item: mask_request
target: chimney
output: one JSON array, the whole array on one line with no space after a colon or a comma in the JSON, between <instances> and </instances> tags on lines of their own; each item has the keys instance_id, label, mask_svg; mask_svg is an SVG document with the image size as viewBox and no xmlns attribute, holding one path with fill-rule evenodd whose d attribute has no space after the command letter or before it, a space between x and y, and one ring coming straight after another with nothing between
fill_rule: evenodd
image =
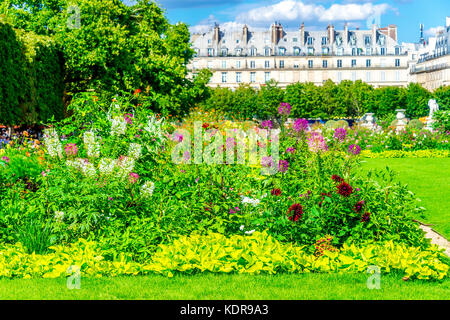
<instances>
[{"instance_id":1,"label":"chimney","mask_svg":"<svg viewBox=\"0 0 450 320\"><path fill-rule=\"evenodd\" d=\"M397 42L397 26L395 25L389 25L388 28L388 36L390 37Z\"/></svg>"},{"instance_id":2,"label":"chimney","mask_svg":"<svg viewBox=\"0 0 450 320\"><path fill-rule=\"evenodd\" d=\"M300 43L302 47L305 43L305 28L304 23L302 23L300 29Z\"/></svg>"},{"instance_id":3,"label":"chimney","mask_svg":"<svg viewBox=\"0 0 450 320\"><path fill-rule=\"evenodd\" d=\"M278 28L277 32L278 36L277 38L277 42L281 40L283 37L283 28L280 22L277 27Z\"/></svg>"},{"instance_id":4,"label":"chimney","mask_svg":"<svg viewBox=\"0 0 450 320\"><path fill-rule=\"evenodd\" d=\"M247 25L244 25L243 30L243 41L245 45L248 43L248 29Z\"/></svg>"},{"instance_id":5,"label":"chimney","mask_svg":"<svg viewBox=\"0 0 450 320\"><path fill-rule=\"evenodd\" d=\"M375 47L377 42L377 26L376 24L372 24L372 47Z\"/></svg>"},{"instance_id":6,"label":"chimney","mask_svg":"<svg viewBox=\"0 0 450 320\"><path fill-rule=\"evenodd\" d=\"M348 45L349 35L348 27L348 23L346 21L344 28L343 40L344 46L347 46Z\"/></svg>"},{"instance_id":7,"label":"chimney","mask_svg":"<svg viewBox=\"0 0 450 320\"><path fill-rule=\"evenodd\" d=\"M272 23L271 30L271 41L273 45L276 45L277 43L276 39L277 35L277 24L276 21L273 25Z\"/></svg>"},{"instance_id":8,"label":"chimney","mask_svg":"<svg viewBox=\"0 0 450 320\"><path fill-rule=\"evenodd\" d=\"M216 22L214 28L213 43L214 41L216 45L218 45L220 41L220 29L218 24Z\"/></svg>"},{"instance_id":9,"label":"chimney","mask_svg":"<svg viewBox=\"0 0 450 320\"><path fill-rule=\"evenodd\" d=\"M328 28L328 34L329 44L332 45L334 44L335 38L335 30L333 25L329 25Z\"/></svg>"}]
</instances>

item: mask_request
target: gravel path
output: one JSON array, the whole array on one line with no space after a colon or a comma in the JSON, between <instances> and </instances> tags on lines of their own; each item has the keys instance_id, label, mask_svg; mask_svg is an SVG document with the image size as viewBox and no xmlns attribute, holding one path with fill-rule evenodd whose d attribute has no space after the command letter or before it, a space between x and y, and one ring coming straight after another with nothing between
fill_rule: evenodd
<instances>
[{"instance_id":1,"label":"gravel path","mask_svg":"<svg viewBox=\"0 0 450 320\"><path fill-rule=\"evenodd\" d=\"M450 257L450 242L445 238L441 235L434 231L431 227L421 224L420 228L425 231L426 235L424 236L431 239L431 243L439 245L440 247L445 249L445 253Z\"/></svg>"}]
</instances>

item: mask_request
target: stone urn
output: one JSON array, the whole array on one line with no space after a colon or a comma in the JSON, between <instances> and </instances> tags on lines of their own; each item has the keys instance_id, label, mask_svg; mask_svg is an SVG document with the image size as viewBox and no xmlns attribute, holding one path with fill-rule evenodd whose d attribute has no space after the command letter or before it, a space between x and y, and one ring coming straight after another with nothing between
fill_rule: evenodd
<instances>
[{"instance_id":1,"label":"stone urn","mask_svg":"<svg viewBox=\"0 0 450 320\"><path fill-rule=\"evenodd\" d=\"M406 127L407 123L407 120L405 115L406 109L398 109L394 111L398 112L397 113L396 117L397 121L397 131L401 131L402 130Z\"/></svg>"}]
</instances>

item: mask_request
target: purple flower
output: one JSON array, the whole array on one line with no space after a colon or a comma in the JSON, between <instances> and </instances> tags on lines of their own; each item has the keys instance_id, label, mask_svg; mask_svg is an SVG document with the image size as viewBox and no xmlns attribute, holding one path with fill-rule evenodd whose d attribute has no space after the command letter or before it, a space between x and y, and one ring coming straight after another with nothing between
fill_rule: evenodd
<instances>
[{"instance_id":1,"label":"purple flower","mask_svg":"<svg viewBox=\"0 0 450 320\"><path fill-rule=\"evenodd\" d=\"M288 147L286 150L287 153L292 153L292 155L295 151L295 148L293 147Z\"/></svg>"},{"instance_id":2,"label":"purple flower","mask_svg":"<svg viewBox=\"0 0 450 320\"><path fill-rule=\"evenodd\" d=\"M264 122L263 120L261 124L262 128L267 129L272 129L273 127L272 121L270 120L265 120Z\"/></svg>"},{"instance_id":3,"label":"purple flower","mask_svg":"<svg viewBox=\"0 0 450 320\"><path fill-rule=\"evenodd\" d=\"M132 123L132 121L133 115L128 113L124 115L124 118L127 123L131 125Z\"/></svg>"},{"instance_id":4,"label":"purple flower","mask_svg":"<svg viewBox=\"0 0 450 320\"><path fill-rule=\"evenodd\" d=\"M269 157L262 157L261 162L261 163L263 167L272 167L273 165L273 160L271 156L267 156Z\"/></svg>"},{"instance_id":5,"label":"purple flower","mask_svg":"<svg viewBox=\"0 0 450 320\"><path fill-rule=\"evenodd\" d=\"M345 139L347 135L347 130L344 128L336 128L335 130L334 137L340 141L341 142L343 142Z\"/></svg>"},{"instance_id":6,"label":"purple flower","mask_svg":"<svg viewBox=\"0 0 450 320\"><path fill-rule=\"evenodd\" d=\"M2 160L7 163L9 163L10 160L9 157L5 156L1 158L3 159Z\"/></svg>"},{"instance_id":7,"label":"purple flower","mask_svg":"<svg viewBox=\"0 0 450 320\"><path fill-rule=\"evenodd\" d=\"M77 148L76 144L72 143L68 143L64 148L65 151L67 156L75 156L77 153Z\"/></svg>"},{"instance_id":8,"label":"purple flower","mask_svg":"<svg viewBox=\"0 0 450 320\"><path fill-rule=\"evenodd\" d=\"M131 172L129 175L129 182L133 184L137 182L139 178L139 175L136 173Z\"/></svg>"},{"instance_id":9,"label":"purple flower","mask_svg":"<svg viewBox=\"0 0 450 320\"><path fill-rule=\"evenodd\" d=\"M177 132L176 131L173 135L172 139L173 141L182 142L183 140L183 135Z\"/></svg>"},{"instance_id":10,"label":"purple flower","mask_svg":"<svg viewBox=\"0 0 450 320\"><path fill-rule=\"evenodd\" d=\"M310 137L307 142L310 151L316 153L320 152L324 152L328 150L328 147L323 137L323 136L316 132L312 132Z\"/></svg>"},{"instance_id":11,"label":"purple flower","mask_svg":"<svg viewBox=\"0 0 450 320\"><path fill-rule=\"evenodd\" d=\"M353 144L349 146L349 148L348 152L351 154L355 155L359 155L361 151L361 149L359 145L357 145Z\"/></svg>"},{"instance_id":12,"label":"purple flower","mask_svg":"<svg viewBox=\"0 0 450 320\"><path fill-rule=\"evenodd\" d=\"M282 115L288 116L290 114L291 110L291 105L290 107L289 103L281 103L279 109L278 107L278 112L281 116Z\"/></svg>"},{"instance_id":13,"label":"purple flower","mask_svg":"<svg viewBox=\"0 0 450 320\"><path fill-rule=\"evenodd\" d=\"M283 173L287 171L289 166L289 162L286 160L280 160L279 163L279 171Z\"/></svg>"},{"instance_id":14,"label":"purple flower","mask_svg":"<svg viewBox=\"0 0 450 320\"><path fill-rule=\"evenodd\" d=\"M297 132L307 131L309 125L308 124L308 120L304 119L296 119L293 125L293 129Z\"/></svg>"}]
</instances>

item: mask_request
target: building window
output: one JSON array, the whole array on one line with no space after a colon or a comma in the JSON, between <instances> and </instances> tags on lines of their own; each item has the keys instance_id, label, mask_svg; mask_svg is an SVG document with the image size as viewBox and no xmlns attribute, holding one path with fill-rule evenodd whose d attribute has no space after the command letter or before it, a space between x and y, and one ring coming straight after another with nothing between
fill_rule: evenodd
<instances>
[{"instance_id":1,"label":"building window","mask_svg":"<svg viewBox=\"0 0 450 320\"><path fill-rule=\"evenodd\" d=\"M395 79L396 81L400 81L400 71L396 71L395 74Z\"/></svg>"},{"instance_id":2,"label":"building window","mask_svg":"<svg viewBox=\"0 0 450 320\"><path fill-rule=\"evenodd\" d=\"M370 59L366 59L366 67L369 67L367 68L371 67L371 60Z\"/></svg>"},{"instance_id":3,"label":"building window","mask_svg":"<svg viewBox=\"0 0 450 320\"><path fill-rule=\"evenodd\" d=\"M309 68L313 68L313 60L308 60L308 66Z\"/></svg>"},{"instance_id":4,"label":"building window","mask_svg":"<svg viewBox=\"0 0 450 320\"><path fill-rule=\"evenodd\" d=\"M250 68L254 69L255 67L255 61L250 61Z\"/></svg>"},{"instance_id":5,"label":"building window","mask_svg":"<svg viewBox=\"0 0 450 320\"><path fill-rule=\"evenodd\" d=\"M328 55L329 51L329 48L328 47L324 47L323 49L322 47L322 54L324 55Z\"/></svg>"},{"instance_id":6,"label":"building window","mask_svg":"<svg viewBox=\"0 0 450 320\"><path fill-rule=\"evenodd\" d=\"M236 40L236 44L239 44L239 40Z\"/></svg>"},{"instance_id":7,"label":"building window","mask_svg":"<svg viewBox=\"0 0 450 320\"><path fill-rule=\"evenodd\" d=\"M381 48L381 55L386 55L386 48Z\"/></svg>"},{"instance_id":8,"label":"building window","mask_svg":"<svg viewBox=\"0 0 450 320\"><path fill-rule=\"evenodd\" d=\"M284 68L284 60L280 60L279 62L279 66L280 68Z\"/></svg>"},{"instance_id":9,"label":"building window","mask_svg":"<svg viewBox=\"0 0 450 320\"><path fill-rule=\"evenodd\" d=\"M400 55L400 49L401 48L397 47L395 49L395 55Z\"/></svg>"},{"instance_id":10,"label":"building window","mask_svg":"<svg viewBox=\"0 0 450 320\"><path fill-rule=\"evenodd\" d=\"M270 79L270 72L265 72L265 82L268 82Z\"/></svg>"},{"instance_id":11,"label":"building window","mask_svg":"<svg viewBox=\"0 0 450 320\"><path fill-rule=\"evenodd\" d=\"M211 44L211 39L208 39L208 44Z\"/></svg>"},{"instance_id":12,"label":"building window","mask_svg":"<svg viewBox=\"0 0 450 320\"><path fill-rule=\"evenodd\" d=\"M236 68L241 68L241 61L237 60L239 61L236 61Z\"/></svg>"},{"instance_id":13,"label":"building window","mask_svg":"<svg viewBox=\"0 0 450 320\"><path fill-rule=\"evenodd\" d=\"M366 82L370 82L371 80L371 72L366 72Z\"/></svg>"},{"instance_id":14,"label":"building window","mask_svg":"<svg viewBox=\"0 0 450 320\"><path fill-rule=\"evenodd\" d=\"M240 48L236 48L235 51L236 55L239 56L241 55L242 51L242 49Z\"/></svg>"},{"instance_id":15,"label":"building window","mask_svg":"<svg viewBox=\"0 0 450 320\"><path fill-rule=\"evenodd\" d=\"M383 71L381 71L380 75L380 79L381 81L385 81L385 72Z\"/></svg>"},{"instance_id":16,"label":"building window","mask_svg":"<svg viewBox=\"0 0 450 320\"><path fill-rule=\"evenodd\" d=\"M356 80L356 72L352 72L352 81L355 82Z\"/></svg>"},{"instance_id":17,"label":"building window","mask_svg":"<svg viewBox=\"0 0 450 320\"><path fill-rule=\"evenodd\" d=\"M365 46L368 47L371 45L371 36L365 36L364 39Z\"/></svg>"},{"instance_id":18,"label":"building window","mask_svg":"<svg viewBox=\"0 0 450 320\"><path fill-rule=\"evenodd\" d=\"M279 55L284 56L286 51L286 49L284 48L279 48Z\"/></svg>"},{"instance_id":19,"label":"building window","mask_svg":"<svg viewBox=\"0 0 450 320\"><path fill-rule=\"evenodd\" d=\"M314 48L310 47L308 49L308 55L314 55Z\"/></svg>"},{"instance_id":20,"label":"building window","mask_svg":"<svg viewBox=\"0 0 450 320\"><path fill-rule=\"evenodd\" d=\"M342 72L338 72L337 77L337 81L339 84L342 80Z\"/></svg>"},{"instance_id":21,"label":"building window","mask_svg":"<svg viewBox=\"0 0 450 320\"><path fill-rule=\"evenodd\" d=\"M351 67L356 67L356 59L352 59L351 63Z\"/></svg>"},{"instance_id":22,"label":"building window","mask_svg":"<svg viewBox=\"0 0 450 320\"><path fill-rule=\"evenodd\" d=\"M352 56L356 56L357 54L357 49L356 48L352 48Z\"/></svg>"},{"instance_id":23,"label":"building window","mask_svg":"<svg viewBox=\"0 0 450 320\"><path fill-rule=\"evenodd\" d=\"M254 83L256 80L255 81L256 76L256 73L255 72L251 72L250 75L250 82Z\"/></svg>"},{"instance_id":24,"label":"building window","mask_svg":"<svg viewBox=\"0 0 450 320\"><path fill-rule=\"evenodd\" d=\"M227 72L222 72L222 83L226 83L227 81Z\"/></svg>"},{"instance_id":25,"label":"building window","mask_svg":"<svg viewBox=\"0 0 450 320\"><path fill-rule=\"evenodd\" d=\"M251 48L250 51L250 55L252 56L256 56L257 50L256 48Z\"/></svg>"},{"instance_id":26,"label":"building window","mask_svg":"<svg viewBox=\"0 0 450 320\"><path fill-rule=\"evenodd\" d=\"M294 42L298 42L298 38L295 38L294 36L293 41Z\"/></svg>"},{"instance_id":27,"label":"building window","mask_svg":"<svg viewBox=\"0 0 450 320\"><path fill-rule=\"evenodd\" d=\"M228 52L228 49L224 48L222 48L221 51L221 55L223 56L227 56Z\"/></svg>"},{"instance_id":28,"label":"building window","mask_svg":"<svg viewBox=\"0 0 450 320\"><path fill-rule=\"evenodd\" d=\"M327 60L323 60L323 68L327 68L328 66L328 61Z\"/></svg>"},{"instance_id":29,"label":"building window","mask_svg":"<svg viewBox=\"0 0 450 320\"><path fill-rule=\"evenodd\" d=\"M297 69L299 68L299 62L298 61L294 61L293 66L296 70Z\"/></svg>"},{"instance_id":30,"label":"building window","mask_svg":"<svg viewBox=\"0 0 450 320\"><path fill-rule=\"evenodd\" d=\"M342 60L337 60L337 66L338 68L342 68Z\"/></svg>"},{"instance_id":31,"label":"building window","mask_svg":"<svg viewBox=\"0 0 450 320\"><path fill-rule=\"evenodd\" d=\"M313 45L313 38L312 37L308 37L307 40L307 44L309 45Z\"/></svg>"},{"instance_id":32,"label":"building window","mask_svg":"<svg viewBox=\"0 0 450 320\"><path fill-rule=\"evenodd\" d=\"M208 52L207 50L208 54L208 56L213 56L214 54L214 49L212 48L208 48Z\"/></svg>"},{"instance_id":33,"label":"building window","mask_svg":"<svg viewBox=\"0 0 450 320\"><path fill-rule=\"evenodd\" d=\"M300 48L298 47L294 47L294 54L295 56L299 56L300 54Z\"/></svg>"},{"instance_id":34,"label":"building window","mask_svg":"<svg viewBox=\"0 0 450 320\"><path fill-rule=\"evenodd\" d=\"M327 45L328 43L328 37L322 37L322 45Z\"/></svg>"},{"instance_id":35,"label":"building window","mask_svg":"<svg viewBox=\"0 0 450 320\"><path fill-rule=\"evenodd\" d=\"M270 68L270 61L268 61L266 60L264 65L266 69L267 68Z\"/></svg>"},{"instance_id":36,"label":"building window","mask_svg":"<svg viewBox=\"0 0 450 320\"><path fill-rule=\"evenodd\" d=\"M239 83L241 82L241 72L237 72L236 75L236 82Z\"/></svg>"},{"instance_id":37,"label":"building window","mask_svg":"<svg viewBox=\"0 0 450 320\"><path fill-rule=\"evenodd\" d=\"M400 67L400 59L395 59L395 67Z\"/></svg>"},{"instance_id":38,"label":"building window","mask_svg":"<svg viewBox=\"0 0 450 320\"><path fill-rule=\"evenodd\" d=\"M338 48L337 53L338 56L342 56L344 53L344 49L342 48Z\"/></svg>"},{"instance_id":39,"label":"building window","mask_svg":"<svg viewBox=\"0 0 450 320\"><path fill-rule=\"evenodd\" d=\"M265 56L270 56L271 54L271 49L266 47L265 50Z\"/></svg>"}]
</instances>

